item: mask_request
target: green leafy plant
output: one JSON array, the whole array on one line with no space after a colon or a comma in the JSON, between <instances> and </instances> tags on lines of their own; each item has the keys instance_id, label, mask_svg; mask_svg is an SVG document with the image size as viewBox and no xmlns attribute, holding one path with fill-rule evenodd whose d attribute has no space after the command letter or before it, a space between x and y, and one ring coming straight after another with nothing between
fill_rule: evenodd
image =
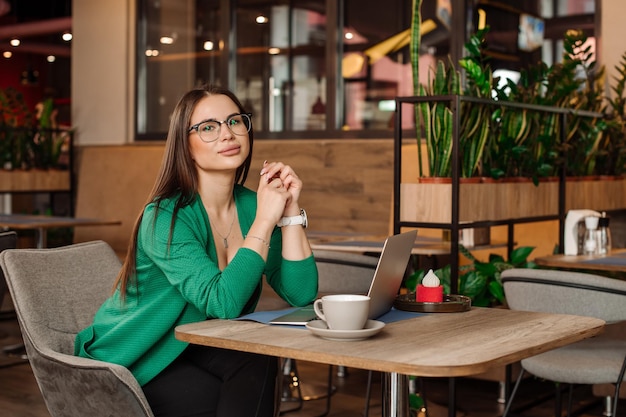
<instances>
[{"instance_id":1,"label":"green leafy plant","mask_svg":"<svg viewBox=\"0 0 626 417\"><path fill-rule=\"evenodd\" d=\"M454 116L449 101L445 96L460 94L485 99L495 97L494 104L462 101L460 110L459 133L460 177L488 176L493 178L512 177L531 178L536 185L542 177L557 176L564 167L568 176L623 174L626 169L626 121L623 96L626 91L626 53L611 91L618 96L613 99L604 96L604 68L597 64L586 34L580 30L568 30L564 36L563 60L550 66L542 62L520 70L520 81L516 83L509 80L501 87L494 77L485 50L485 41L489 26L471 35L465 46L466 54L458 63L463 75L455 67L455 63L439 61L430 74L426 85L419 85L419 54L421 43L421 0L414 0L410 44L410 56L413 78L413 94L418 97L433 96L433 100L418 103L414 107L417 139L425 142L429 173L422 168L422 148L418 145L419 176L450 177L452 169L452 131ZM568 113L564 124L561 113L542 110L533 105L567 109ZM529 104L525 107L498 105L505 102ZM606 116L579 114L584 111Z\"/></svg>"},{"instance_id":2,"label":"green leafy plant","mask_svg":"<svg viewBox=\"0 0 626 417\"><path fill-rule=\"evenodd\" d=\"M460 141L462 159L461 164L461 177L481 176L483 153L486 146L491 128L491 119L492 107L485 104L463 102L461 106ZM490 28L486 27L471 36L465 46L467 55L459 61L460 67L464 69L467 77L467 85L464 91L466 95L490 99L493 87L493 74L486 57L482 52L486 41L486 34Z\"/></svg>"},{"instance_id":3,"label":"green leafy plant","mask_svg":"<svg viewBox=\"0 0 626 417\"><path fill-rule=\"evenodd\" d=\"M428 157L430 177L451 177L451 165L453 138L453 113L450 107L450 103L445 101L433 101L419 104L421 119ZM429 81L426 87L420 86L420 96L441 96L459 94L460 90L460 75L452 65L447 66L440 60L433 75L429 74ZM424 175L420 168L420 176Z\"/></svg>"},{"instance_id":4,"label":"green leafy plant","mask_svg":"<svg viewBox=\"0 0 626 417\"><path fill-rule=\"evenodd\" d=\"M601 113L605 110L604 99L604 87L603 83L604 73L603 67L597 66L592 49L588 42L588 37L580 30L571 30L566 32L564 39L564 51L562 68L566 70L567 79L572 88L577 87L572 91L566 106L575 110L582 110L593 111ZM561 144L567 163L567 174L581 176L595 174L598 148L607 126L595 118L574 116L569 119L568 132L565 143ZM578 76L581 71L584 76Z\"/></svg>"},{"instance_id":5,"label":"green leafy plant","mask_svg":"<svg viewBox=\"0 0 626 417\"><path fill-rule=\"evenodd\" d=\"M0 164L3 167L14 167L21 166L22 160L29 154L28 143L28 139L29 133L34 125L34 116L24 99L23 94L11 86L5 89L0 89Z\"/></svg>"},{"instance_id":6,"label":"green leafy plant","mask_svg":"<svg viewBox=\"0 0 626 417\"><path fill-rule=\"evenodd\" d=\"M28 106L22 94L12 87L0 90L0 167L7 169L54 168L68 168L59 162L65 146L69 144L72 132L68 130L58 130L54 121L55 115L53 100L49 98L42 101L39 105L39 111L36 115Z\"/></svg>"},{"instance_id":7,"label":"green leafy plant","mask_svg":"<svg viewBox=\"0 0 626 417\"><path fill-rule=\"evenodd\" d=\"M465 246L459 245L459 252L472 263L459 267L459 280L458 284L459 294L470 297L474 306L488 307L502 305L506 305L506 300L500 276L502 271L513 268L535 268L536 264L527 258L535 248L531 247L518 247L511 252L508 262L501 255L490 254L487 262L478 261ZM450 264L434 271L440 280L446 294L450 294L450 279L451 275ZM426 274L425 270L418 270L405 281L406 288L413 293Z\"/></svg>"},{"instance_id":8,"label":"green leafy plant","mask_svg":"<svg viewBox=\"0 0 626 417\"><path fill-rule=\"evenodd\" d=\"M452 139L453 115L449 103L437 101L416 104L414 108L418 142L423 137L425 141L428 156L429 170L429 175L435 177L449 177L451 173ZM421 41L421 8L422 0L414 0L410 42L410 56L413 79L413 93L417 96L436 96L460 93L460 73L455 70L453 65L447 66L440 60L433 74L429 74L427 86L421 85L419 81L419 56ZM424 176L421 153L421 146L418 146L418 170L420 177Z\"/></svg>"},{"instance_id":9,"label":"green leafy plant","mask_svg":"<svg viewBox=\"0 0 626 417\"><path fill-rule=\"evenodd\" d=\"M626 163L626 98L624 97L626 92L626 53L624 53L619 64L615 68L618 75L614 77L615 84L611 88L613 95L607 98L610 108L605 122L607 123L605 136L600 144L597 154L598 162L597 167L605 167L598 173L608 175L613 174L620 175L624 173L624 167Z\"/></svg>"}]
</instances>

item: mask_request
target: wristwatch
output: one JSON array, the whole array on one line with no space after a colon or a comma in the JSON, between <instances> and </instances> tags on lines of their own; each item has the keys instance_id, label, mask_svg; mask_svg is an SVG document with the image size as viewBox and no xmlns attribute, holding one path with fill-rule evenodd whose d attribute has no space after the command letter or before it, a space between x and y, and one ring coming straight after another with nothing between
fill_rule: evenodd
<instances>
[{"instance_id":1,"label":"wristwatch","mask_svg":"<svg viewBox=\"0 0 626 417\"><path fill-rule=\"evenodd\" d=\"M303 229L307 227L308 223L307 215L305 210L301 208L300 211L300 215L287 217L282 217L277 224L278 227L293 225L302 225Z\"/></svg>"}]
</instances>

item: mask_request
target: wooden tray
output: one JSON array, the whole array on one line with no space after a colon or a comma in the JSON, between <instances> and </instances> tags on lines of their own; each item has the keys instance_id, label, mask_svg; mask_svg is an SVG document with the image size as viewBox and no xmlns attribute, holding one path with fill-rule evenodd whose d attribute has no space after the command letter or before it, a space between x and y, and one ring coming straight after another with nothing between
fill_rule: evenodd
<instances>
[{"instance_id":1,"label":"wooden tray","mask_svg":"<svg viewBox=\"0 0 626 417\"><path fill-rule=\"evenodd\" d=\"M471 300L469 297L461 295L444 295L443 302L416 302L415 299L416 298L415 293L410 293L406 294L400 295L394 300L394 306L396 309L415 312L434 313L440 312L444 313L455 312L461 312L470 310L471 306Z\"/></svg>"}]
</instances>

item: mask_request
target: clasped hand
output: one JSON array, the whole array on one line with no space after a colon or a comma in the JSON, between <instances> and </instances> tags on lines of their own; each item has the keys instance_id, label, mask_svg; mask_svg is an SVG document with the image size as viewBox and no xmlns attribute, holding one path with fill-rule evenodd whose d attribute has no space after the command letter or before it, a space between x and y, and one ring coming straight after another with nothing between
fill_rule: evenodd
<instances>
[{"instance_id":1,"label":"clasped hand","mask_svg":"<svg viewBox=\"0 0 626 417\"><path fill-rule=\"evenodd\" d=\"M257 217L262 216L273 223L277 223L282 216L294 216L299 214L300 208L298 203L299 197L302 187L302 182L291 167L281 162L269 162L265 161L263 167L260 172L260 177L259 186L257 192Z\"/></svg>"}]
</instances>

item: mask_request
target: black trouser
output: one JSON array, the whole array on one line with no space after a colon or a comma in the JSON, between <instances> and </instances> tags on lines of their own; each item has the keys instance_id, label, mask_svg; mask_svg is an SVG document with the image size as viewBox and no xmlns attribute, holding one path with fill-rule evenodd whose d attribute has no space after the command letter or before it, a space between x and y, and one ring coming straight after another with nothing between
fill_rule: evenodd
<instances>
[{"instance_id":1,"label":"black trouser","mask_svg":"<svg viewBox=\"0 0 626 417\"><path fill-rule=\"evenodd\" d=\"M152 380L142 387L153 412L156 417L273 417L274 413L277 367L277 358L242 352L194 345L190 345L176 360Z\"/></svg>"}]
</instances>

